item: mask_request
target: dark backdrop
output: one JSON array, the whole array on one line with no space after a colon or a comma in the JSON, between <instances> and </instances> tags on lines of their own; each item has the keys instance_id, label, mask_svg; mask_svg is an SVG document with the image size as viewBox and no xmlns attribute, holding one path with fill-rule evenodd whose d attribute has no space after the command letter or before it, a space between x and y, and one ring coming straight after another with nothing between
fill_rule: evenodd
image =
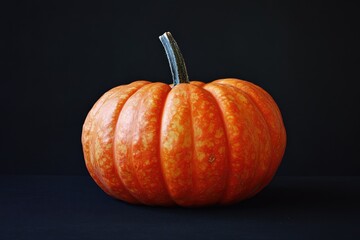
<instances>
[{"instance_id":1,"label":"dark backdrop","mask_svg":"<svg viewBox=\"0 0 360 240\"><path fill-rule=\"evenodd\" d=\"M210 1L204 2L167 0L163 1L87 1L82 3L75 1L12 1L2 8L2 66L0 86L1 122L0 126L1 174L87 174L83 159L80 140L82 125L87 113L98 98L107 90L117 85L126 84L138 79L171 83L171 78L166 57L158 37L165 31L171 31L178 42L185 57L190 78L208 82L217 78L236 77L252 81L267 90L277 102L282 112L288 135L288 146L278 175L358 175L360 168L359 145L359 91L357 87L359 79L359 34L357 22L359 10L354 4L337 1Z\"/></svg>"}]
</instances>

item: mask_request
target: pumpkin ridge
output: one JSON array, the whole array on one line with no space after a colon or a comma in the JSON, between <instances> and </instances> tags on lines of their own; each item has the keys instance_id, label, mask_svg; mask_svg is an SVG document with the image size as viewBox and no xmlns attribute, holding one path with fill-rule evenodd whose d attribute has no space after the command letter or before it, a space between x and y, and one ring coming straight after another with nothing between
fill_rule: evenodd
<instances>
[{"instance_id":1,"label":"pumpkin ridge","mask_svg":"<svg viewBox=\"0 0 360 240\"><path fill-rule=\"evenodd\" d=\"M266 102L270 110L275 113L274 116L276 121L278 122L279 126L280 133L275 142L272 138L273 135L272 130L270 130L268 119L265 117L265 113L262 111L258 105L256 105L264 117L265 121L268 126L269 133L271 138L271 143L270 143L273 147L273 158L269 166L269 170L262 185L253 195L249 196L250 198L254 195L270 183L270 182L274 176L284 154L285 146L284 146L280 155L277 154L279 149L275 149L274 142L281 146L282 146L282 138L286 145L286 133L280 111L276 103L270 94L260 87L250 82L243 80L236 79L220 79L221 83L225 85L232 86L243 91L247 93L242 87L248 87L253 91L255 95L258 95L262 97L264 102ZM252 99L253 99L252 95L248 94ZM255 104L258 101L253 100ZM238 82L234 83L234 80Z\"/></svg>"},{"instance_id":2,"label":"pumpkin ridge","mask_svg":"<svg viewBox=\"0 0 360 240\"><path fill-rule=\"evenodd\" d=\"M90 146L89 141L91 129L93 128L93 117L92 108L87 115L84 122L82 129L82 135L81 140L83 148L83 151L85 162L86 167L90 175L94 180L97 185L102 189L103 185L97 177L94 172L94 167L90 161L90 153L89 155L90 150ZM97 101L94 105L98 102L99 102L101 98L97 100Z\"/></svg>"},{"instance_id":3,"label":"pumpkin ridge","mask_svg":"<svg viewBox=\"0 0 360 240\"><path fill-rule=\"evenodd\" d=\"M169 189L170 195L176 204L181 206L186 205L191 194L191 177L189 167L192 157L189 153L192 147L192 141L190 133L190 124L189 113L190 109L187 103L187 84L179 84L170 91L165 102L161 130L161 157L164 176Z\"/></svg>"},{"instance_id":4,"label":"pumpkin ridge","mask_svg":"<svg viewBox=\"0 0 360 240\"><path fill-rule=\"evenodd\" d=\"M225 194L222 200L224 204L225 203L231 203L235 201L240 201L246 198L249 194L249 190L253 183L256 179L256 174L258 169L260 165L260 150L259 152L260 146L258 145L253 147L257 148L255 152L256 156L256 164L253 164L254 168L250 169L251 171L251 176L247 176L246 182L245 186L247 186L237 193L237 197L232 200L231 202L227 202L223 199L227 196ZM231 95L234 99L235 100L231 100L236 108L238 112L243 112L240 109L238 101L235 99L237 98L236 94L237 92L235 87L229 84L214 81L210 84L220 87L223 91L227 93L227 96ZM246 115L245 115L244 119L250 126L254 126L250 117ZM255 134L254 135L252 131L250 131L251 141L254 141L254 139L258 139ZM241 171L242 175L243 175L244 171ZM241 163L244 164L244 162Z\"/></svg>"},{"instance_id":5,"label":"pumpkin ridge","mask_svg":"<svg viewBox=\"0 0 360 240\"><path fill-rule=\"evenodd\" d=\"M120 173L120 169L116 171L124 186L124 187L129 193L132 196L139 202L144 203L142 204L147 204L148 198L147 194L142 190L143 189L134 170L133 157L133 144L131 144L130 148L130 154L126 154L132 157L128 158L131 163L133 172L132 173L139 189L141 189L142 194L143 197L145 194L145 201L142 197L138 197L135 193L134 195L127 187L122 178ZM124 103L122 108L118 115L118 117L115 128L114 135L114 143L116 134L117 126L119 123L119 118L124 107L131 97L132 97L142 89L147 86L154 84L149 82L148 84L143 85L137 89L128 97ZM133 137L134 129L132 126L130 135L131 139L131 143L133 142ZM135 114L134 119L138 119L138 111L135 111ZM113 142L114 148L114 149L113 156L114 154L113 160L115 163L115 145Z\"/></svg>"},{"instance_id":6,"label":"pumpkin ridge","mask_svg":"<svg viewBox=\"0 0 360 240\"><path fill-rule=\"evenodd\" d=\"M95 135L92 135L90 140L89 138L89 159L88 163L89 163L93 170L91 173L96 176L96 177L99 182L96 182L101 188L105 192L109 194L110 196L110 192L108 187L104 182L104 180L102 176L100 176L97 165L97 160L95 159L94 152L95 148L91 146L94 146L94 143ZM94 125L94 120L100 110L108 99L114 95L115 95L117 90L121 88L123 88L123 86L118 86L116 87L111 89L100 97L98 101L102 100L101 104L96 111L92 115L92 119L90 128L89 132L93 132L95 124ZM103 100L101 99L104 98Z\"/></svg>"},{"instance_id":7,"label":"pumpkin ridge","mask_svg":"<svg viewBox=\"0 0 360 240\"><path fill-rule=\"evenodd\" d=\"M149 145L154 146L159 145L155 142L161 140L156 137L160 134L159 133L160 112L162 112L162 108L160 107L168 93L171 90L167 84L156 82L158 83L152 83L141 89L141 93L139 92L140 99L136 99L135 104L137 103L137 116L134 120L137 124L132 127L133 131L132 136L138 136L140 133L139 139L129 142L132 143L131 148L135 155L131 154L132 158L133 172L133 177L139 184L139 192L147 197L146 201L148 205L169 204L169 201L172 201L166 189L165 183L159 173L161 170L159 152L157 152L155 147L149 147ZM136 155L137 152L141 155ZM154 187L155 184L158 187Z\"/></svg>"},{"instance_id":8,"label":"pumpkin ridge","mask_svg":"<svg viewBox=\"0 0 360 240\"><path fill-rule=\"evenodd\" d=\"M132 173L140 191L140 192L144 193L141 195L146 198L144 199L142 199L142 197L140 201L137 197L138 201L145 202L145 203L149 201L149 198L147 194L143 189L143 188L140 183L137 175L135 170L134 169L133 151L134 143L133 145L134 131L134 127L132 127L131 130L132 130L130 135L131 139L130 144L131 142L130 150L130 154L127 155L130 156L130 160L132 167L133 172ZM135 111L135 114L134 119L137 123L139 116L139 111ZM143 99L141 99L139 104L138 105L140 109L143 104ZM137 92L140 90L139 88Z\"/></svg>"},{"instance_id":9,"label":"pumpkin ridge","mask_svg":"<svg viewBox=\"0 0 360 240\"><path fill-rule=\"evenodd\" d=\"M189 200L192 202L193 205L197 204L196 203L196 196L194 190L196 184L195 180L196 180L194 171L195 161L194 155L195 153L195 143L194 139L193 112L193 108L192 106L190 97L191 93L190 87L192 87L192 85L188 84L186 94L187 92L186 98L187 96L187 103L189 106L190 112L189 116L191 129L190 130L192 142L191 147L192 145L192 157L190 166L191 178L191 198L193 198Z\"/></svg>"},{"instance_id":10,"label":"pumpkin ridge","mask_svg":"<svg viewBox=\"0 0 360 240\"><path fill-rule=\"evenodd\" d=\"M229 82L224 82L218 83L216 84L221 84L233 89L238 92L241 92L252 104L257 111L259 115L262 119L264 119L266 129L268 133L269 139L269 146L271 150L270 160L264 175L259 179L261 179L260 181L254 180L255 181L259 183L258 185L254 186L253 185L252 191L248 193L246 198L250 198L253 196L266 186L266 179L268 178L268 174L272 167L275 157L274 158L275 151L273 147L272 138L270 129L268 121L265 117L262 110L260 109L256 103L256 102L252 96L244 90L239 87L239 85L244 86L248 86L248 82L243 80L233 79L221 79L225 81L231 81ZM255 170L255 175L258 170L260 166L260 163ZM257 95L259 94L258 90L255 90L255 94Z\"/></svg>"},{"instance_id":11,"label":"pumpkin ridge","mask_svg":"<svg viewBox=\"0 0 360 240\"><path fill-rule=\"evenodd\" d=\"M257 92L263 96L271 107L273 111L274 110L275 110L277 119L281 126L282 120L282 119L280 111L277 105L271 95L266 92L265 90L258 86L249 82L248 82L247 86L253 90ZM278 140L280 140L281 136L282 135L279 135Z\"/></svg>"},{"instance_id":12,"label":"pumpkin ridge","mask_svg":"<svg viewBox=\"0 0 360 240\"><path fill-rule=\"evenodd\" d=\"M270 143L272 146L273 153L272 160L269 166L268 171L265 176L263 180L263 182L258 190L254 190L254 194L249 197L251 197L257 193L262 189L269 184L273 177L276 172L272 173L271 169L277 169L279 164L280 164L282 157L282 155L279 161L278 157L275 154L275 147L273 142L271 139ZM259 94L261 94L266 100L271 107L272 110L276 112L275 116L278 121L280 126L283 125L282 119L280 111L275 103L274 99L264 90L260 87L256 85L249 82L248 82L247 86ZM264 118L267 125L270 136L273 134L270 130L269 124L267 120L264 115L264 112L260 109L255 101L254 102L255 106L258 108ZM286 133L283 132L285 131L281 131L276 141L280 143L282 137L283 137L284 133L286 139ZM239 88L241 87L236 87L239 89L243 91L245 91ZM250 95L251 94L247 94L249 95L251 99L253 99ZM276 166L273 165L276 164Z\"/></svg>"},{"instance_id":13,"label":"pumpkin ridge","mask_svg":"<svg viewBox=\"0 0 360 240\"><path fill-rule=\"evenodd\" d=\"M253 89L255 89L263 95L268 101L271 105L272 106L272 110L275 110L276 114L276 116L280 119L277 119L281 122L282 121L281 114L281 113L273 97L267 92L259 86L256 85L250 82L248 82L248 86Z\"/></svg>"},{"instance_id":14,"label":"pumpkin ridge","mask_svg":"<svg viewBox=\"0 0 360 240\"><path fill-rule=\"evenodd\" d=\"M258 90L256 91L261 94L271 106L271 109L275 111L276 113L276 118L278 121L280 126L282 126L284 125L282 117L280 110L273 97L267 92L259 86L256 85L250 82L248 82L248 86L254 90L254 89ZM277 140L280 142L280 141L283 136L286 140L286 133L285 128L283 128Z\"/></svg>"},{"instance_id":15,"label":"pumpkin ridge","mask_svg":"<svg viewBox=\"0 0 360 240\"><path fill-rule=\"evenodd\" d=\"M164 174L163 160L161 154L161 148L162 144L161 139L162 135L161 132L164 115L164 111L167 99L171 90L166 94L164 101L163 99L162 103L163 102L161 109L159 125L159 131L158 138L159 142L158 149L158 154L160 166L159 171L165 187L166 192L173 205L177 204L176 203L172 197L170 193L169 187Z\"/></svg>"},{"instance_id":16,"label":"pumpkin ridge","mask_svg":"<svg viewBox=\"0 0 360 240\"><path fill-rule=\"evenodd\" d=\"M212 82L203 86L205 90L207 90L210 94L215 100L216 104L219 109L221 114L221 118L224 125L225 134L227 142L227 150L228 148L227 154L227 158L226 165L225 169L228 171L225 171L226 175L225 176L225 184L223 192L218 201L218 204L222 204L222 202L229 188L229 181L230 175L232 171L232 167L230 163L233 161L232 155L231 152L231 148L229 140L230 139L229 134L229 130L226 124L225 117L223 110L219 101L218 100L218 99L214 94L213 92L206 88L204 87L213 85L214 87L218 87Z\"/></svg>"},{"instance_id":17,"label":"pumpkin ridge","mask_svg":"<svg viewBox=\"0 0 360 240\"><path fill-rule=\"evenodd\" d=\"M82 128L82 136L81 141L83 145L87 146L88 147L83 147L83 152L85 149L86 148L90 148L90 147L86 145L90 145L88 139L86 142L85 138L87 138L84 136L89 135L89 134L93 129L93 125L94 117L99 111L102 106L107 99L115 93L112 93L110 94L111 91L113 91L118 88L120 88L123 86L118 86L114 88L103 94L94 104L92 108L87 115L85 119L85 121ZM90 175L93 174L94 169L90 161L85 159L85 163L87 164L91 164L91 166L90 166L92 170L91 173L89 170ZM94 107L98 105L96 104L101 104L98 108L97 106L96 112L93 112ZM85 158L87 158L86 154L84 154ZM106 96L106 97L104 100L103 98ZM87 130L86 128L87 126Z\"/></svg>"},{"instance_id":18,"label":"pumpkin ridge","mask_svg":"<svg viewBox=\"0 0 360 240\"><path fill-rule=\"evenodd\" d=\"M150 84L150 82L144 81L144 83L145 84L141 85L131 93L127 97L123 102L121 107L117 110L118 112L114 120L115 126L114 125L112 144L111 143L112 149L112 162L114 174L119 180L121 183L124 191L130 196L131 196L136 203L140 203L140 201L133 196L131 192L127 189L118 172L116 168L115 155L115 146L114 141L115 143L116 127L117 123L121 112L128 99L133 95L139 90L143 87L149 84ZM136 81L136 83L140 83L143 81ZM125 86L129 86L132 84L127 84L129 85L125 85ZM117 105L119 105L119 102L117 102Z\"/></svg>"},{"instance_id":19,"label":"pumpkin ridge","mask_svg":"<svg viewBox=\"0 0 360 240\"><path fill-rule=\"evenodd\" d=\"M276 117L279 123L280 127L280 133L278 139L277 139L280 146L283 142L284 144L283 148L282 148L277 160L276 165L276 166L272 168L277 169L280 164L282 159L285 152L286 146L286 138L287 140L286 130L284 126L284 122L283 121L281 112L278 106L273 98L270 94L260 87L252 83L249 83L249 85L256 89L258 89L261 94L268 100L272 107L272 110L275 110L276 114ZM270 178L269 181L270 182L272 178ZM275 173L274 171L273 176Z\"/></svg>"},{"instance_id":20,"label":"pumpkin ridge","mask_svg":"<svg viewBox=\"0 0 360 240\"><path fill-rule=\"evenodd\" d=\"M255 194L263 188L267 177L272 165L274 161L274 151L273 144L271 138L271 133L268 121L266 119L263 112L261 110L251 95L246 92L239 87L233 85L229 85L229 86L233 86L236 90L242 93L249 100L256 110L260 117L264 120L266 128L266 131L269 139L268 139L271 151L271 159L268 165L264 175L259 182L258 187L254 188L249 194L249 197L253 196L253 194Z\"/></svg>"},{"instance_id":21,"label":"pumpkin ridge","mask_svg":"<svg viewBox=\"0 0 360 240\"><path fill-rule=\"evenodd\" d=\"M212 92L205 88L207 84L204 85L200 87L208 92L210 97L213 98L215 104L214 104L221 116L220 115L221 122L225 131L226 146L225 150L226 154L226 159L225 164L227 165L223 168L227 170L223 172L225 173L224 179L225 179L224 183L224 187L222 192L219 196L219 198L216 202L216 204L220 204L222 199L224 197L228 187L228 179L230 174L231 168L231 163L230 165L231 157L231 152L229 141L229 135L226 126L224 118L224 114L217 99L213 94Z\"/></svg>"},{"instance_id":22,"label":"pumpkin ridge","mask_svg":"<svg viewBox=\"0 0 360 240\"><path fill-rule=\"evenodd\" d=\"M256 161L255 167L251 170L253 171L251 175L248 180L249 182L245 185L248 187L243 188L241 192L237 193L240 195L235 199L235 201L239 201L246 198L249 194L249 189L255 179L256 174L258 169L260 165L260 145L259 143L256 147ZM236 93L237 88L229 84L226 84L215 82L214 85L219 85L230 91L228 91L228 94L232 96L236 99L237 96L233 93ZM245 120L246 121L251 124L250 125L250 126L254 126L252 119L249 118L252 118L246 115ZM241 112L240 108L236 100L235 99L236 104L235 104L237 111ZM251 138L254 142L254 138L256 138L255 134L251 131Z\"/></svg>"},{"instance_id":23,"label":"pumpkin ridge","mask_svg":"<svg viewBox=\"0 0 360 240\"><path fill-rule=\"evenodd\" d=\"M114 147L113 144L114 133L115 131L112 126L116 124L117 112L121 110L121 103L119 99L123 92L128 92L130 98L132 93L130 92L141 86L137 85L144 85L145 82L138 81L138 82L123 86L114 88L108 91L109 93L114 89L116 90L106 98L103 103L98 109L95 116L99 114L103 111L104 106L109 103L113 106L108 112L110 117L108 120L99 122L97 121L94 122L94 126L92 131L98 132L104 134L102 130L105 126L101 124L110 124L107 126L105 132L109 138L110 137L109 141L104 145L105 142L99 141L97 133L93 134L92 143L93 149L101 148L99 149L100 155L96 156L99 153L92 154L95 160L96 172L95 172L100 179L103 185L102 189L110 195L117 198L122 198L121 196L129 201L136 203L137 201L128 193L120 179L116 177L118 176L115 170L114 172L113 153L112 155ZM117 178L117 180L119 185L112 184L113 178ZM109 168L104 166L113 164ZM98 162L102 160L102 165ZM106 130L111 129L108 131Z\"/></svg>"}]
</instances>

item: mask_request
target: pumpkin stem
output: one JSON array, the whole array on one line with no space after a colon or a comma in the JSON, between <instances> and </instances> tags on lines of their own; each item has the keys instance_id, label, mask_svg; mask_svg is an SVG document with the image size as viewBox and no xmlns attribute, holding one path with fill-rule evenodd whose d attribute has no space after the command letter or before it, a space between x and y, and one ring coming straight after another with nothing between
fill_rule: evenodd
<instances>
[{"instance_id":1,"label":"pumpkin stem","mask_svg":"<svg viewBox=\"0 0 360 240\"><path fill-rule=\"evenodd\" d=\"M190 83L187 72L184 60L180 50L175 40L171 34L170 32L166 32L158 38L160 39L160 40L165 50L169 63L173 79L173 86L175 86L181 83Z\"/></svg>"}]
</instances>

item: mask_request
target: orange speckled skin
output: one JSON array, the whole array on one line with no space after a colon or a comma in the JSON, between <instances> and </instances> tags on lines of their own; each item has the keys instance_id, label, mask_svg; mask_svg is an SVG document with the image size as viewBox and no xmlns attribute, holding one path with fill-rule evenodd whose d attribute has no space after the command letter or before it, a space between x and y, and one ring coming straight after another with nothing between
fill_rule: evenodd
<instances>
[{"instance_id":1,"label":"orange speckled skin","mask_svg":"<svg viewBox=\"0 0 360 240\"><path fill-rule=\"evenodd\" d=\"M271 96L261 88L249 82L237 79L220 79L207 84L193 80L190 84L182 83L174 87L161 83L152 83L145 81L137 81L130 84L116 87L104 94L95 104L89 113L83 126L82 138L83 150L87 169L94 180L107 194L130 203L166 206L177 205L190 207L199 206L232 204L253 196L266 186L272 179L282 159L286 144L286 134L280 111Z\"/></svg>"}]
</instances>

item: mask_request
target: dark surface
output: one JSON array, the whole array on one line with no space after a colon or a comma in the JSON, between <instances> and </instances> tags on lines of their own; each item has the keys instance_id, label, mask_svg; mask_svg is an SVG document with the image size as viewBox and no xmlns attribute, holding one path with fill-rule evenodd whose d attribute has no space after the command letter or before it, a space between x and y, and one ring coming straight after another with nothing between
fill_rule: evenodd
<instances>
[{"instance_id":1,"label":"dark surface","mask_svg":"<svg viewBox=\"0 0 360 240\"><path fill-rule=\"evenodd\" d=\"M254 198L233 206L194 209L150 207L130 205L113 199L104 194L93 182L89 177L33 176L0 176L0 239L184 239L342 239L360 239L360 233L359 225L360 221L360 177L276 177L269 187Z\"/></svg>"},{"instance_id":2,"label":"dark surface","mask_svg":"<svg viewBox=\"0 0 360 240\"><path fill-rule=\"evenodd\" d=\"M283 163L279 170L279 175L358 175L360 170L360 154L358 150L360 129L359 59L360 53L359 4L355 1L302 1L264 1L239 0L235 1L194 1L190 0L134 1L87 1L20 0L16 1L2 1L0 9L1 38L0 73L0 130L1 174L24 174L87 175L82 156L80 138L82 125L87 113L98 98L110 88L139 79L171 83L171 75L165 53L158 37L166 31L171 31L182 51L190 78L207 82L218 78L231 77L243 78L261 86L273 96L281 109L288 135L288 144Z\"/></svg>"}]
</instances>

